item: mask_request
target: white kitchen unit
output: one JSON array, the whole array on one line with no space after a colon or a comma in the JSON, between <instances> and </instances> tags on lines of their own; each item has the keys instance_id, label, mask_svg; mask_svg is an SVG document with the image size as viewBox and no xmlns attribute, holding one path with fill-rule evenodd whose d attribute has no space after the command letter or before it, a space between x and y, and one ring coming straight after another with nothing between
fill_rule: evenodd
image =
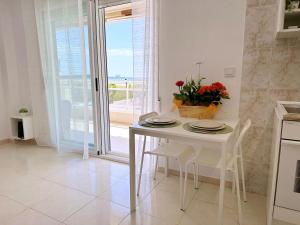
<instances>
[{"instance_id":1,"label":"white kitchen unit","mask_svg":"<svg viewBox=\"0 0 300 225\"><path fill-rule=\"evenodd\" d=\"M270 169L267 197L267 225L272 225L273 220L275 219L294 224L300 225L300 102L281 102L283 101L277 103L275 110L274 122L273 139L271 154Z\"/></svg>"},{"instance_id":2,"label":"white kitchen unit","mask_svg":"<svg viewBox=\"0 0 300 225\"><path fill-rule=\"evenodd\" d=\"M300 37L300 8L291 9L287 9L287 8L286 4L287 0L279 0L278 9L277 31L276 36L277 39L284 38L291 38Z\"/></svg>"}]
</instances>

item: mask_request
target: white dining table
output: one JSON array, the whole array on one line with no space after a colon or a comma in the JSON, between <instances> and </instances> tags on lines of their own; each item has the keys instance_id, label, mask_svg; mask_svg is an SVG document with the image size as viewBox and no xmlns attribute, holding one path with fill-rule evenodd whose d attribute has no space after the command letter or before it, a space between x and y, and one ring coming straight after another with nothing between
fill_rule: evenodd
<instances>
[{"instance_id":1,"label":"white dining table","mask_svg":"<svg viewBox=\"0 0 300 225\"><path fill-rule=\"evenodd\" d=\"M226 154L229 148L232 148L233 141L235 136L238 132L239 119L221 120L217 120L223 122L233 128L232 132L225 134L210 134L196 133L188 131L183 128L183 124L195 120L195 119L177 117L176 119L181 123L180 125L175 127L153 128L138 125L138 123L134 124L129 127L129 152L130 174L130 207L133 212L136 208L136 166L136 157L135 142L136 140L135 135L142 135L173 140L180 142L192 144L210 148L219 149L221 152L220 179L219 199L218 212L218 225L223 225L223 213L225 181L226 167Z\"/></svg>"}]
</instances>

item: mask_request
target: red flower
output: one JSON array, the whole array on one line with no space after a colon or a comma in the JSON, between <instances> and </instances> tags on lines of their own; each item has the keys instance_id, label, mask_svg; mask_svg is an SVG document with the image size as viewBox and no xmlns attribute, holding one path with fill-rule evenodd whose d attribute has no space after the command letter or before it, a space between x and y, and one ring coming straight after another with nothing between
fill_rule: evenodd
<instances>
[{"instance_id":1,"label":"red flower","mask_svg":"<svg viewBox=\"0 0 300 225\"><path fill-rule=\"evenodd\" d=\"M206 85L204 86L203 86L199 89L198 89L197 93L198 91L198 94L202 95L206 92L211 92L211 86Z\"/></svg>"},{"instance_id":2,"label":"red flower","mask_svg":"<svg viewBox=\"0 0 300 225\"><path fill-rule=\"evenodd\" d=\"M176 84L175 82L176 86L180 87L184 85L184 81L180 80L176 82Z\"/></svg>"},{"instance_id":3,"label":"red flower","mask_svg":"<svg viewBox=\"0 0 300 225\"><path fill-rule=\"evenodd\" d=\"M223 91L221 90L226 90L226 88L223 84L219 82L216 82L211 85L215 88L215 90Z\"/></svg>"}]
</instances>

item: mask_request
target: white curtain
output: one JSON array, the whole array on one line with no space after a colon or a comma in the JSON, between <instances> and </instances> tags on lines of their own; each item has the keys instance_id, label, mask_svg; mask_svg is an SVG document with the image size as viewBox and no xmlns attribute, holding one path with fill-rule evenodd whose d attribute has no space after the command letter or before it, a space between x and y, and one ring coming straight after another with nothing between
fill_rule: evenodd
<instances>
[{"instance_id":1,"label":"white curtain","mask_svg":"<svg viewBox=\"0 0 300 225\"><path fill-rule=\"evenodd\" d=\"M160 7L159 0L132 0L133 27L133 71L134 89L133 93L134 115L134 121L138 120L139 115L154 111L160 112L159 80L159 25ZM158 144L157 139L151 138L148 146L151 150ZM138 149L141 150L142 144L142 140L140 137Z\"/></svg>"},{"instance_id":2,"label":"white curtain","mask_svg":"<svg viewBox=\"0 0 300 225\"><path fill-rule=\"evenodd\" d=\"M45 85L50 128L51 132L51 142L59 151L70 150L83 150L83 158L88 158L88 145L93 143L93 131L89 127L89 121L92 116L90 77L88 39L87 12L87 0L35 0L35 9L40 51L44 81Z\"/></svg>"},{"instance_id":3,"label":"white curtain","mask_svg":"<svg viewBox=\"0 0 300 225\"><path fill-rule=\"evenodd\" d=\"M132 4L133 8L133 58L134 64L133 68L134 74L134 109L136 120L138 115L153 111L160 111L159 90L158 83L159 85L159 72L158 68L159 56L159 21L160 7L159 0L133 0Z\"/></svg>"}]
</instances>

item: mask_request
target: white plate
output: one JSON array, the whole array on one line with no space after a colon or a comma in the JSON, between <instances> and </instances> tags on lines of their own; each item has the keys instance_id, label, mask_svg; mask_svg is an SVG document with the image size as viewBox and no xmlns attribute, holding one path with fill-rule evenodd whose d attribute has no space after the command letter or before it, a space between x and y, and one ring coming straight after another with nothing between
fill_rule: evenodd
<instances>
[{"instance_id":1,"label":"white plate","mask_svg":"<svg viewBox=\"0 0 300 225\"><path fill-rule=\"evenodd\" d=\"M145 120L147 123L156 124L171 124L176 122L176 120L171 118L163 117L151 117L153 118L148 118Z\"/></svg>"},{"instance_id":2,"label":"white plate","mask_svg":"<svg viewBox=\"0 0 300 225\"><path fill-rule=\"evenodd\" d=\"M215 131L224 129L226 127L224 123L222 126L214 128L206 128L190 125L192 124L188 124L189 126L195 129L201 130L204 131Z\"/></svg>"},{"instance_id":3,"label":"white plate","mask_svg":"<svg viewBox=\"0 0 300 225\"><path fill-rule=\"evenodd\" d=\"M190 126L194 128L210 129L219 128L225 125L224 124L224 123L218 121L212 120L200 120L198 121L194 121L189 123L189 127Z\"/></svg>"}]
</instances>

